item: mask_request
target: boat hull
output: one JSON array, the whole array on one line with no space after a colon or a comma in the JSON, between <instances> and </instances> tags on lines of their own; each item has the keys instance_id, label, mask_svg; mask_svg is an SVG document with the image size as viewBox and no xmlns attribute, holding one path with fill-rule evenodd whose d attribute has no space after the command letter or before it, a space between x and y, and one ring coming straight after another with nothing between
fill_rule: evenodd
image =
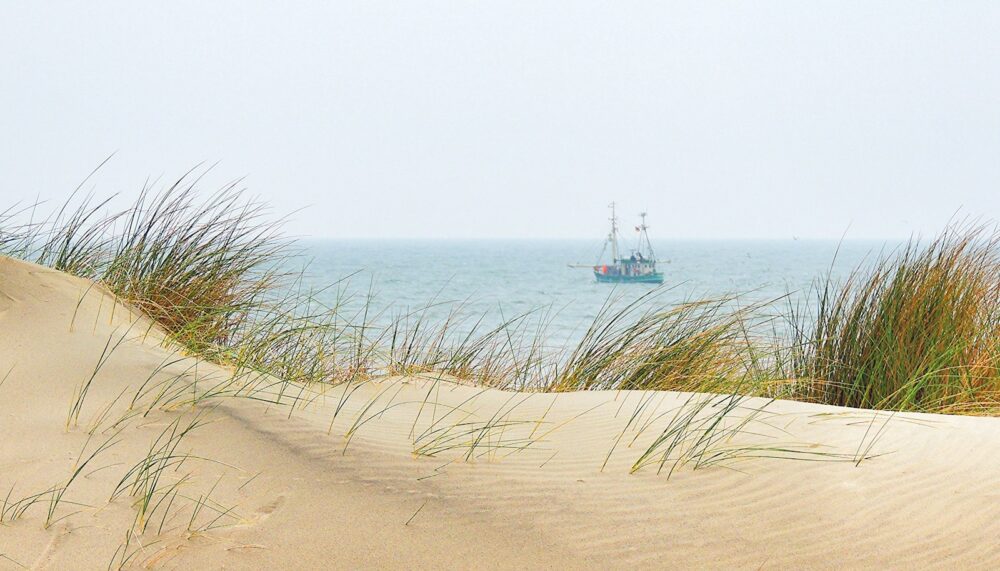
<instances>
[{"instance_id":1,"label":"boat hull","mask_svg":"<svg viewBox=\"0 0 1000 571\"><path fill-rule=\"evenodd\" d=\"M635 283L662 284L664 280L662 273L656 273L641 275L617 275L603 274L595 270L595 277L598 283Z\"/></svg>"}]
</instances>

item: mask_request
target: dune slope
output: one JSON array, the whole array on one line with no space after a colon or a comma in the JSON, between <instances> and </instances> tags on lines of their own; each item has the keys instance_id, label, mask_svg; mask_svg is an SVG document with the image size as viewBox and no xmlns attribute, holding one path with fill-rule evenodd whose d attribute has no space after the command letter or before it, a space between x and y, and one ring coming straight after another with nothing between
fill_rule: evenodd
<instances>
[{"instance_id":1,"label":"dune slope","mask_svg":"<svg viewBox=\"0 0 1000 571\"><path fill-rule=\"evenodd\" d=\"M715 425L726 400L695 410L705 397L673 393L609 392L534 394L486 390L432 378L395 378L321 389L300 387L235 372L178 353L154 326L119 303L98 285L24 262L0 258L0 498L0 569L187 568L603 568L612 567L836 568L878 566L997 567L1000 563L1000 491L1000 419L883 413L762 399L741 400Z\"/></svg>"}]
</instances>

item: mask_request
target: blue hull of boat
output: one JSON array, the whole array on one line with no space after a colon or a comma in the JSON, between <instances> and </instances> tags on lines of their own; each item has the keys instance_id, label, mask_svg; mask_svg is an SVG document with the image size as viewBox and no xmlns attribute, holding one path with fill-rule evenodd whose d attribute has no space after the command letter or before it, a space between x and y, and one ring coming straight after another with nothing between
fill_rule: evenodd
<instances>
[{"instance_id":1,"label":"blue hull of boat","mask_svg":"<svg viewBox=\"0 0 1000 571\"><path fill-rule=\"evenodd\" d=\"M642 275L608 275L595 272L595 277L598 283L635 283L662 284L664 280L662 273L657 273Z\"/></svg>"}]
</instances>

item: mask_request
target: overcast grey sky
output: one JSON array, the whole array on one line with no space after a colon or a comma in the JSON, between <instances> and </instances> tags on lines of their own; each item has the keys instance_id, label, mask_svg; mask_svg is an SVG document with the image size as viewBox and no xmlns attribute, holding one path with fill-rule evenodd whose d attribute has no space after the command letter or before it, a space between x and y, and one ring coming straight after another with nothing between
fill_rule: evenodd
<instances>
[{"instance_id":1,"label":"overcast grey sky","mask_svg":"<svg viewBox=\"0 0 1000 571\"><path fill-rule=\"evenodd\" d=\"M200 161L219 162L208 186L245 175L247 187L281 211L303 208L290 228L298 234L339 237L599 237L605 230L606 204L615 199L626 216L648 208L655 238L757 238L828 237L884 238L937 231L956 211L995 220L1000 214L1000 2L546 2L523 2L173 2L142 6L142 2L5 2L0 10L0 121L5 146L0 156L0 197L5 205L23 197L63 198L107 154L118 154L96 179L98 192L134 194L148 176L174 176Z\"/></svg>"}]
</instances>

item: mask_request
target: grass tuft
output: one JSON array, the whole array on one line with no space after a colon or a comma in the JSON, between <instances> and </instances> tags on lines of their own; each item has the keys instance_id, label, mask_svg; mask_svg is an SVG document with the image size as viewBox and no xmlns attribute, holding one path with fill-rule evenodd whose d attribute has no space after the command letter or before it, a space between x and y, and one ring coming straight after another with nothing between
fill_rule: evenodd
<instances>
[{"instance_id":1,"label":"grass tuft","mask_svg":"<svg viewBox=\"0 0 1000 571\"><path fill-rule=\"evenodd\" d=\"M926 246L913 239L896 253L882 256L869 266L858 268L842 283L828 276L816 286L815 313L799 309L791 312L795 335L793 354L797 398L842 406L893 410L982 414L1000 409L1000 237L995 228L952 226Z\"/></svg>"}]
</instances>

